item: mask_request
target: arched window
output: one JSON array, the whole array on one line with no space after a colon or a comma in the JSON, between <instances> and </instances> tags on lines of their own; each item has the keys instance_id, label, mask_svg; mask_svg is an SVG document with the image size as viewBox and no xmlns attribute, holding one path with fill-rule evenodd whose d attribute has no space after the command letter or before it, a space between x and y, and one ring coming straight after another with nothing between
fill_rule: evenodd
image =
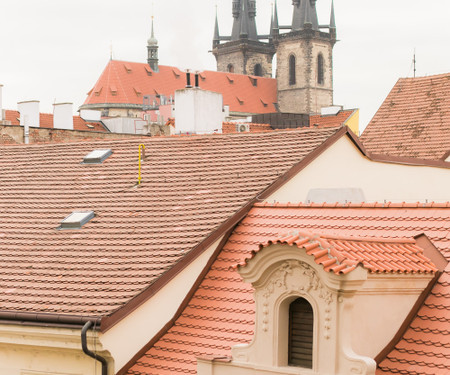
<instances>
[{"instance_id":1,"label":"arched window","mask_svg":"<svg viewBox=\"0 0 450 375\"><path fill-rule=\"evenodd\" d=\"M323 85L324 83L324 59L322 54L319 54L317 60L317 82L319 85Z\"/></svg>"},{"instance_id":2,"label":"arched window","mask_svg":"<svg viewBox=\"0 0 450 375\"><path fill-rule=\"evenodd\" d=\"M294 55L290 55L289 60L289 84L291 85L295 85L296 83L296 59Z\"/></svg>"},{"instance_id":3,"label":"arched window","mask_svg":"<svg viewBox=\"0 0 450 375\"><path fill-rule=\"evenodd\" d=\"M228 64L227 69L228 72L230 73L234 73L234 68L233 64Z\"/></svg>"},{"instance_id":4,"label":"arched window","mask_svg":"<svg viewBox=\"0 0 450 375\"><path fill-rule=\"evenodd\" d=\"M288 361L289 365L302 367L305 368L312 368L313 347L313 332L314 320L312 307L306 299L302 298L298 298L290 304L289 309L289 352Z\"/></svg>"},{"instance_id":5,"label":"arched window","mask_svg":"<svg viewBox=\"0 0 450 375\"><path fill-rule=\"evenodd\" d=\"M263 75L261 63L260 65L259 63L254 66L254 76L257 76L262 77Z\"/></svg>"}]
</instances>

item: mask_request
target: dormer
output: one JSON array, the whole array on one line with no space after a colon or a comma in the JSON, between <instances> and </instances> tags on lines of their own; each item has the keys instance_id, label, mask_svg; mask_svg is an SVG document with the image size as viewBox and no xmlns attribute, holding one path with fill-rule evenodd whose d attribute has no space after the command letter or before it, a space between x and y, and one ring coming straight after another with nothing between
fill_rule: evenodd
<instances>
[{"instance_id":1,"label":"dormer","mask_svg":"<svg viewBox=\"0 0 450 375\"><path fill-rule=\"evenodd\" d=\"M380 240L327 238L307 233L293 232L262 245L252 257L236 267L244 281L253 284L256 316L252 343L234 346L231 358L198 358L198 375L251 375L262 373L269 375L282 374L347 375L351 374L374 375L376 370L375 353L367 352L362 341L370 341L371 347L380 347L379 352L387 345L406 317L420 294L432 279L436 270L432 262L423 256L423 251L412 239L390 242L384 242ZM389 319L397 320L394 325Z\"/></svg>"}]
</instances>

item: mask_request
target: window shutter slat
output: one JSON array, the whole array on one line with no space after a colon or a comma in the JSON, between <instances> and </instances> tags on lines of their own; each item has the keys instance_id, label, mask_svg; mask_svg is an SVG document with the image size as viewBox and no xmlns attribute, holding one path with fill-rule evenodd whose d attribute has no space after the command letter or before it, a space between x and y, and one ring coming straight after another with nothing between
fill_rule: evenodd
<instances>
[{"instance_id":1,"label":"window shutter slat","mask_svg":"<svg viewBox=\"0 0 450 375\"><path fill-rule=\"evenodd\" d=\"M289 365L298 366L306 368L312 368L313 340L313 311L311 305L303 298L299 298L292 303L291 303L289 311Z\"/></svg>"}]
</instances>

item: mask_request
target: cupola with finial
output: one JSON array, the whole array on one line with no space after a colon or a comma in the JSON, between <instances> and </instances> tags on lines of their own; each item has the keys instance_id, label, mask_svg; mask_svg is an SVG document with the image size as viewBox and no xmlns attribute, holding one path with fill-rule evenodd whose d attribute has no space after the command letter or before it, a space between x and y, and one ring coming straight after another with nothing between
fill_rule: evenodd
<instances>
[{"instance_id":1,"label":"cupola with finial","mask_svg":"<svg viewBox=\"0 0 450 375\"><path fill-rule=\"evenodd\" d=\"M158 42L154 35L154 21L152 16L151 36L148 40L147 42L148 60L147 60L150 67L154 72L158 72L159 70L158 61Z\"/></svg>"}]
</instances>

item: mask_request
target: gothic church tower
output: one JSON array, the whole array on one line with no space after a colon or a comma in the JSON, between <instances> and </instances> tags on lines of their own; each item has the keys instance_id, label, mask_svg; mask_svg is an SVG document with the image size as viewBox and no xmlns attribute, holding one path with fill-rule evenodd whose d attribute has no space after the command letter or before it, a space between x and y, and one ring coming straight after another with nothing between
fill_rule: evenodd
<instances>
[{"instance_id":1,"label":"gothic church tower","mask_svg":"<svg viewBox=\"0 0 450 375\"><path fill-rule=\"evenodd\" d=\"M233 14L234 22L231 36L220 36L219 31L217 16L215 26L212 52L216 58L218 71L252 75L266 77L272 77L272 62L275 51L273 43L269 42L260 42L265 39L268 40L270 36L262 36L258 35L256 25L256 0L233 0Z\"/></svg>"},{"instance_id":2,"label":"gothic church tower","mask_svg":"<svg viewBox=\"0 0 450 375\"><path fill-rule=\"evenodd\" d=\"M320 113L321 108L333 105L333 48L336 41L336 28L333 2L331 11L330 24L325 26L319 25L316 9L316 0L293 0L294 9L292 25L290 31L286 33L279 33L279 29L272 29L277 56L277 77L279 110L282 112L315 114Z\"/></svg>"},{"instance_id":3,"label":"gothic church tower","mask_svg":"<svg viewBox=\"0 0 450 375\"><path fill-rule=\"evenodd\" d=\"M256 0L233 0L233 12L234 22L231 36L220 36L217 15L215 26L213 44L213 53L216 58L218 71L230 72L267 77L271 77L273 55L276 51L277 61L277 71L278 103L279 111L285 113L302 113L311 114L320 113L321 108L333 105L333 48L336 41L336 28L333 2L329 25L319 25L316 7L317 0L292 0L293 6L293 13L292 24L287 26L279 26L276 0L273 11L269 35L258 35L256 28Z\"/></svg>"}]
</instances>

